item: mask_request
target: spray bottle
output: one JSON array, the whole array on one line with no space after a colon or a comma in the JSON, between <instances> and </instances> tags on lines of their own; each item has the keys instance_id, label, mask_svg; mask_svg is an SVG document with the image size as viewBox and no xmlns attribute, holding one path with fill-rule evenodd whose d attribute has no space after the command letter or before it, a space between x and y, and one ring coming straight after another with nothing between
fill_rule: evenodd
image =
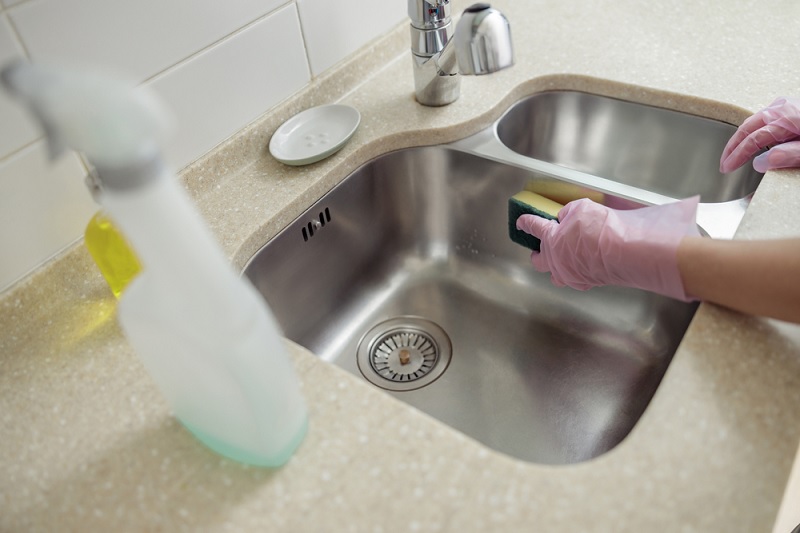
<instances>
[{"instance_id":1,"label":"spray bottle","mask_svg":"<svg viewBox=\"0 0 800 533\"><path fill-rule=\"evenodd\" d=\"M0 76L7 89L26 104L44 128L52 156L68 147L81 151L93 165L102 184L101 204L128 238L144 268L123 293L118 304L118 319L126 336L179 419L197 437L216 452L241 462L272 467L284 464L300 444L307 429L307 411L279 329L268 307L252 285L235 272L176 178L163 161L159 145L166 126L164 107L150 94L112 78L45 67L19 62L4 68Z\"/></svg>"}]
</instances>

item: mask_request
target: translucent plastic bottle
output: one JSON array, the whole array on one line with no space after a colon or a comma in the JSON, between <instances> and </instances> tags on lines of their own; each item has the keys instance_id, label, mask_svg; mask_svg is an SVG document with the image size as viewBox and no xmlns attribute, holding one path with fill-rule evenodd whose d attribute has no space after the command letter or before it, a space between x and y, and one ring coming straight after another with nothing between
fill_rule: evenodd
<instances>
[{"instance_id":1,"label":"translucent plastic bottle","mask_svg":"<svg viewBox=\"0 0 800 533\"><path fill-rule=\"evenodd\" d=\"M129 341L177 417L196 436L210 448L238 461L273 467L285 464L306 435L308 414L286 346L273 315L255 288L237 273L172 171L161 157L160 142L164 127L164 110L150 94L105 77L20 63L1 70L0 81L33 110L33 115L41 121L52 154L69 146L84 153L95 169L102 188L99 200L131 243L143 269L122 293L116 315ZM90 247L99 249L103 265L124 242L100 217L87 238ZM130 272L130 248L121 253L126 272ZM116 283L117 263L109 269Z\"/></svg>"},{"instance_id":2,"label":"translucent plastic bottle","mask_svg":"<svg viewBox=\"0 0 800 533\"><path fill-rule=\"evenodd\" d=\"M276 468L288 460L306 435L307 413L296 376L274 317L255 288L235 272L173 174L156 159L141 165L140 186L119 189L116 185L105 187L102 197L103 204L119 223L140 257L144 270L125 291L120 300L117 314L123 330L150 374L170 404L177 418L197 437L213 450L237 461ZM116 178L114 171L98 168L107 185ZM125 172L126 181L132 181L132 174Z\"/></svg>"}]
</instances>

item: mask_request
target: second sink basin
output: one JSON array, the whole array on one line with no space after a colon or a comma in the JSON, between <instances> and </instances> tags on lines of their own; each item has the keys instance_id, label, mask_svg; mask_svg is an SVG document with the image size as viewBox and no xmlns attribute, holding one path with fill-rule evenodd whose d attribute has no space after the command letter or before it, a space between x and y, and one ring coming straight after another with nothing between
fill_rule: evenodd
<instances>
[{"instance_id":1,"label":"second sink basin","mask_svg":"<svg viewBox=\"0 0 800 533\"><path fill-rule=\"evenodd\" d=\"M754 192L763 175L754 171L749 164L724 176L719 171L719 159L725 145L736 129L732 125L698 116L587 93L571 91L554 91L539 93L523 99L510 108L497 123L497 135L500 141L515 152L536 159L549 162L676 199L699 195L702 203L727 202L742 199Z\"/></svg>"}]
</instances>

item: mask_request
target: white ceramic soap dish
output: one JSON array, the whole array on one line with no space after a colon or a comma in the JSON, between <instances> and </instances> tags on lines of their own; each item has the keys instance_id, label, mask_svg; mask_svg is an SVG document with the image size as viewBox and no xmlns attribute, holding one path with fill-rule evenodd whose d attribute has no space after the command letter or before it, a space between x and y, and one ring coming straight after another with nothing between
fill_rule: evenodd
<instances>
[{"instance_id":1,"label":"white ceramic soap dish","mask_svg":"<svg viewBox=\"0 0 800 533\"><path fill-rule=\"evenodd\" d=\"M330 156L342 148L355 132L360 122L360 114L354 107L338 104L331 104L308 109L287 120L273 135L269 144L270 153L280 162L295 166L311 164Z\"/></svg>"}]
</instances>

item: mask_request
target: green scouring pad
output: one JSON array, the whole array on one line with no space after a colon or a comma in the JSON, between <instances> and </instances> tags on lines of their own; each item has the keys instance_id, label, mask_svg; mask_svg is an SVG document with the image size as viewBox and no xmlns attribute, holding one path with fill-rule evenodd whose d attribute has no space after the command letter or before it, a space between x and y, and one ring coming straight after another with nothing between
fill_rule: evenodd
<instances>
[{"instance_id":1,"label":"green scouring pad","mask_svg":"<svg viewBox=\"0 0 800 533\"><path fill-rule=\"evenodd\" d=\"M563 205L530 191L524 190L511 197L508 202L508 219L509 235L511 240L534 251L540 251L540 241L539 239L516 228L516 222L520 215L525 214L533 214L548 219L557 220L557 215Z\"/></svg>"}]
</instances>

